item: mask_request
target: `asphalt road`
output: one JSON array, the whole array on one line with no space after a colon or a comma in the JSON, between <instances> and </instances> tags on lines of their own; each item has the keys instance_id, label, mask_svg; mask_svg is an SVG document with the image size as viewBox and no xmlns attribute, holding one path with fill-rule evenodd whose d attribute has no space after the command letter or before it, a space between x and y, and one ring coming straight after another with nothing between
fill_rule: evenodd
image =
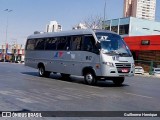
<instances>
[{"instance_id":1,"label":"asphalt road","mask_svg":"<svg viewBox=\"0 0 160 120\"><path fill-rule=\"evenodd\" d=\"M74 76L71 76L71 80L62 80L61 76L52 74L50 78L44 78L38 77L37 70L27 67L22 64L0 63L0 111L160 111L160 78L146 77L137 76L131 77L127 77L123 85L119 87L115 86L112 82L107 81L103 82L98 82L97 86L91 86L83 84L83 78ZM65 119L63 118L55 118L58 120ZM64 118L70 120L75 118ZM140 120L143 118L136 118ZM114 120L116 118L110 118ZM90 118L85 118L87 120Z\"/></svg>"}]
</instances>

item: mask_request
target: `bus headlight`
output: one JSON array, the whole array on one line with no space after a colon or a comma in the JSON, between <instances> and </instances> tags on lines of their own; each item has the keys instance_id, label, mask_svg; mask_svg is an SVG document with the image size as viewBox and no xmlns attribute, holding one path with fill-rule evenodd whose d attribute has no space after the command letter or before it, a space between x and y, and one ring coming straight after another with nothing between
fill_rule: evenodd
<instances>
[{"instance_id":1,"label":"bus headlight","mask_svg":"<svg viewBox=\"0 0 160 120\"><path fill-rule=\"evenodd\" d=\"M102 63L110 67L114 67L114 64L111 62L104 62Z\"/></svg>"},{"instance_id":2,"label":"bus headlight","mask_svg":"<svg viewBox=\"0 0 160 120\"><path fill-rule=\"evenodd\" d=\"M133 69L135 66L135 64L134 63L131 64L132 66Z\"/></svg>"}]
</instances>

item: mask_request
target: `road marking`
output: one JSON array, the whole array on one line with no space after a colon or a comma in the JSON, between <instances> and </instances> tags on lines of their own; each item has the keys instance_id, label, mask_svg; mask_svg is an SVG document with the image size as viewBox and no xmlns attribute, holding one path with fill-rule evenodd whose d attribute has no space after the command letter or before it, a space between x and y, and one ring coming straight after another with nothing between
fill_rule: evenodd
<instances>
[{"instance_id":1,"label":"road marking","mask_svg":"<svg viewBox=\"0 0 160 120\"><path fill-rule=\"evenodd\" d=\"M105 89L100 87L94 86L89 86L88 84L88 87L98 89L102 90Z\"/></svg>"},{"instance_id":2,"label":"road marking","mask_svg":"<svg viewBox=\"0 0 160 120\"><path fill-rule=\"evenodd\" d=\"M7 95L8 95L12 92L8 91L0 91L0 94Z\"/></svg>"},{"instance_id":3,"label":"road marking","mask_svg":"<svg viewBox=\"0 0 160 120\"><path fill-rule=\"evenodd\" d=\"M29 98L15 98L18 100L22 102L29 103L37 103L38 101L33 100Z\"/></svg>"},{"instance_id":4,"label":"road marking","mask_svg":"<svg viewBox=\"0 0 160 120\"><path fill-rule=\"evenodd\" d=\"M35 92L33 89L32 92L28 92L20 90L14 90L12 91L14 95L17 95L14 97L20 96L24 98L26 98L28 95L28 98L32 100L38 102L42 102L40 101L46 102L50 101L53 102L57 101L57 100L49 98L48 96L40 95L40 93L39 92Z\"/></svg>"},{"instance_id":5,"label":"road marking","mask_svg":"<svg viewBox=\"0 0 160 120\"><path fill-rule=\"evenodd\" d=\"M147 96L136 94L132 93L124 92L125 94L132 95L145 98L149 98L150 99L154 97L151 97Z\"/></svg>"},{"instance_id":6,"label":"road marking","mask_svg":"<svg viewBox=\"0 0 160 120\"><path fill-rule=\"evenodd\" d=\"M60 100L72 100L70 98L62 95L59 95L54 97Z\"/></svg>"},{"instance_id":7,"label":"road marking","mask_svg":"<svg viewBox=\"0 0 160 120\"><path fill-rule=\"evenodd\" d=\"M75 92L71 94L72 93L68 93L71 91L67 91L59 89L50 88L50 90L54 90L52 91L57 92L60 94L62 94L66 96L70 96L74 98L80 99L85 98L90 98L90 96L86 95L81 94L83 93L79 93Z\"/></svg>"}]
</instances>

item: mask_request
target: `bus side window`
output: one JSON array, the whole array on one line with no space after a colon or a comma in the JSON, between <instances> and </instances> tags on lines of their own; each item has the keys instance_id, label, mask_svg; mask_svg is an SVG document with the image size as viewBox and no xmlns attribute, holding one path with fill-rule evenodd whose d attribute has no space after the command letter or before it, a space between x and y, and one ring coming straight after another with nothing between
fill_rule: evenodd
<instances>
[{"instance_id":1,"label":"bus side window","mask_svg":"<svg viewBox=\"0 0 160 120\"><path fill-rule=\"evenodd\" d=\"M58 39L54 38L48 38L46 42L45 50L56 50L56 40Z\"/></svg>"},{"instance_id":2,"label":"bus side window","mask_svg":"<svg viewBox=\"0 0 160 120\"><path fill-rule=\"evenodd\" d=\"M72 45L72 50L81 50L81 48L82 36L73 36Z\"/></svg>"},{"instance_id":3,"label":"bus side window","mask_svg":"<svg viewBox=\"0 0 160 120\"><path fill-rule=\"evenodd\" d=\"M27 40L26 50L34 50L35 48L35 39L31 39Z\"/></svg>"},{"instance_id":4,"label":"bus side window","mask_svg":"<svg viewBox=\"0 0 160 120\"><path fill-rule=\"evenodd\" d=\"M93 36L84 36L83 46L83 50L86 51L93 51L95 45L95 41Z\"/></svg>"},{"instance_id":5,"label":"bus side window","mask_svg":"<svg viewBox=\"0 0 160 120\"><path fill-rule=\"evenodd\" d=\"M45 42L45 40L43 39L36 39L35 50L44 50Z\"/></svg>"},{"instance_id":6,"label":"bus side window","mask_svg":"<svg viewBox=\"0 0 160 120\"><path fill-rule=\"evenodd\" d=\"M67 40L64 48L66 50L70 50L71 48L70 44L71 42L71 36L67 36L66 39Z\"/></svg>"},{"instance_id":7,"label":"bus side window","mask_svg":"<svg viewBox=\"0 0 160 120\"><path fill-rule=\"evenodd\" d=\"M57 42L57 50L67 50L67 47L66 49L68 42L67 37L60 37L58 41Z\"/></svg>"}]
</instances>

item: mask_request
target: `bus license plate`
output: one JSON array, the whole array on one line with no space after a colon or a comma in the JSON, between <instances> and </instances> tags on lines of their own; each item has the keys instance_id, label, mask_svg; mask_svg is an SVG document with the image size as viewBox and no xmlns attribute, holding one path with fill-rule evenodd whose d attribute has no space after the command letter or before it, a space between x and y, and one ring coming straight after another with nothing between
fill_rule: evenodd
<instances>
[{"instance_id":1,"label":"bus license plate","mask_svg":"<svg viewBox=\"0 0 160 120\"><path fill-rule=\"evenodd\" d=\"M124 73L127 73L128 71L128 69L122 69L123 74Z\"/></svg>"}]
</instances>

